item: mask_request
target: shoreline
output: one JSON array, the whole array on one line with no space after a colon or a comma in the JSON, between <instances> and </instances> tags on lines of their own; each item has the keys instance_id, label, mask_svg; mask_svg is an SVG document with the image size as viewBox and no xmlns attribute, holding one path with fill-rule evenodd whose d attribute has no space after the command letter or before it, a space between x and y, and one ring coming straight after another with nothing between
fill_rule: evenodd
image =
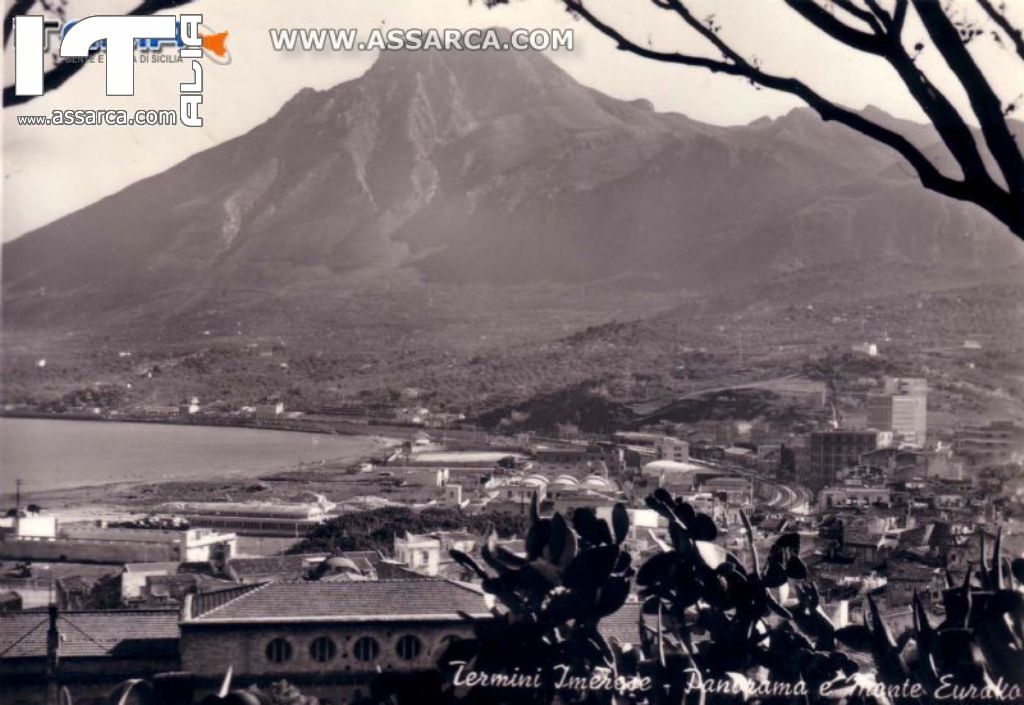
<instances>
[{"instance_id":1,"label":"shoreline","mask_svg":"<svg viewBox=\"0 0 1024 705\"><path fill-rule=\"evenodd\" d=\"M21 505L35 504L64 521L83 521L103 519L126 520L150 514L156 506L169 502L200 499L246 501L299 501L312 490L334 492L345 489L336 483L350 476L359 464L381 456L399 444L399 439L378 433L368 427L365 434L341 433L323 429L270 427L236 424L164 423L150 418L147 423L171 427L192 426L209 429L272 430L304 434L336 435L351 438L353 446L350 451L340 448L318 460L279 463L271 460L264 464L227 470L196 465L197 469L185 473L93 481L83 478L83 484L37 489L21 489ZM136 420L57 415L17 414L3 413L3 418L50 421L105 421L113 423L134 424ZM0 492L0 500L6 505L14 506L16 492ZM5 473L10 480L15 472Z\"/></svg>"},{"instance_id":2,"label":"shoreline","mask_svg":"<svg viewBox=\"0 0 1024 705\"><path fill-rule=\"evenodd\" d=\"M325 420L309 420L305 418L285 419L270 421L243 417L210 415L172 416L120 415L115 418L105 414L68 413L56 414L23 410L0 410L0 418L32 420L150 424L180 427L231 428L331 435L357 436L364 435L371 436L384 434L369 431L361 432L360 426L374 429L391 428L396 431L407 427L392 423L378 424L369 419L366 424L350 421L340 421L332 426ZM410 425L407 430L412 431L421 427Z\"/></svg>"},{"instance_id":3,"label":"shoreline","mask_svg":"<svg viewBox=\"0 0 1024 705\"><path fill-rule=\"evenodd\" d=\"M321 478L327 467L334 470L338 477L348 477L348 470L371 457L366 453L353 457L336 459L328 465L302 466L268 469L257 473L228 477L205 477L119 481L44 490L22 492L21 505L37 504L48 514L55 515L61 522L122 521L138 519L151 515L157 506L176 501L238 501L281 502L296 501L314 491L330 493L329 482ZM374 437L373 453L394 445L389 439ZM5 503L14 504L14 494L0 495ZM271 475L277 478L272 481L263 478Z\"/></svg>"}]
</instances>

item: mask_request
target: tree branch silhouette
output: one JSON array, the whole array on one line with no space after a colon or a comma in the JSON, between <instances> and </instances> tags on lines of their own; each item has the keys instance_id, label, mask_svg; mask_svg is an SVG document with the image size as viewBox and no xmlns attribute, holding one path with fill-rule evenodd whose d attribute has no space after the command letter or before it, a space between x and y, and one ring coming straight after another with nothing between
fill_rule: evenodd
<instances>
[{"instance_id":1,"label":"tree branch silhouette","mask_svg":"<svg viewBox=\"0 0 1024 705\"><path fill-rule=\"evenodd\" d=\"M822 34L855 51L885 60L931 123L961 172L948 173L902 134L824 96L797 77L768 72L757 60L749 60L723 37L713 18L697 19L686 0L649 0L655 7L673 14L687 33L694 36L721 58L687 52L659 50L630 38L626 31L596 14L588 0L561 0L566 10L615 42L619 49L649 60L703 69L748 80L753 85L794 95L815 111L823 120L838 122L896 151L913 169L923 186L942 195L978 205L1006 225L1013 234L1024 240L1024 155L1010 126L1009 115L1015 106L1003 106L984 72L967 49L968 42L983 33L975 25L954 19L948 6L935 0L895 0L884 4L879 0L782 0L787 7ZM930 39L968 97L971 111L963 114L916 63L917 55L925 47L918 42L912 53L904 46L905 21L911 8L923 24ZM1002 11L989 0L977 0L988 17L1013 44L1018 56L1024 60L1024 39ZM484 0L488 6L507 4L508 0Z\"/></svg>"}]
</instances>

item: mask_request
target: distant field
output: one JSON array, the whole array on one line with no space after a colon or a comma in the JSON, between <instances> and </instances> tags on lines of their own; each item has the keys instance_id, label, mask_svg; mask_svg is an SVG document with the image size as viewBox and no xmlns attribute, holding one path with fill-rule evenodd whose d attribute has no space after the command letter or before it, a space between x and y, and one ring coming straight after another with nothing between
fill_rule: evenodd
<instances>
[{"instance_id":1,"label":"distant field","mask_svg":"<svg viewBox=\"0 0 1024 705\"><path fill-rule=\"evenodd\" d=\"M40 337L4 335L4 403L117 408L149 404L175 404L196 394L207 409L229 411L267 399L281 399L290 410L356 403L389 407L418 406L455 411L497 423L504 412L534 401L549 408L544 424L574 420L584 400L597 400L588 411L599 425L613 423L624 407L629 415L653 413L673 399L751 385L785 396L812 382L800 381L807 361L832 347L843 352L864 341L878 344L879 357L862 360L863 377L893 374L926 376L931 384L930 410L937 420L1020 416L1024 397L1024 286L996 284L921 293L889 293L818 300L812 304L749 302L738 308L734 298L693 300L652 293L624 298L619 310L610 291L585 304L569 295L558 306L546 295L517 294L501 305L483 295L474 313L436 310L421 321L380 316L378 321L312 331L253 334L247 326L240 335L194 336L144 345L102 336ZM847 398L852 414L870 387L854 379Z\"/></svg>"}]
</instances>

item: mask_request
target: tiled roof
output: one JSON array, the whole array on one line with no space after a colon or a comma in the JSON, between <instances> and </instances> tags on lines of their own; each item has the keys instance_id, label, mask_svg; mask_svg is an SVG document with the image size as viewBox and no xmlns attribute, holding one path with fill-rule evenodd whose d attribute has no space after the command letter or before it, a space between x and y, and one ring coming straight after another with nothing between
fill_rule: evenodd
<instances>
[{"instance_id":1,"label":"tiled roof","mask_svg":"<svg viewBox=\"0 0 1024 705\"><path fill-rule=\"evenodd\" d=\"M915 582L928 582L933 578L935 570L927 566L907 563L901 564L892 564L888 566L888 581Z\"/></svg>"},{"instance_id":2,"label":"tiled roof","mask_svg":"<svg viewBox=\"0 0 1024 705\"><path fill-rule=\"evenodd\" d=\"M642 610L642 602L627 602L616 612L603 618L599 623L599 632L608 640L615 639L621 644L631 644L635 646L640 645L640 632L639 621ZM643 615L644 623L651 634L655 633L657 628L657 617L653 615ZM692 633L691 638L696 642L706 641L707 637L699 633Z\"/></svg>"},{"instance_id":3,"label":"tiled roof","mask_svg":"<svg viewBox=\"0 0 1024 705\"><path fill-rule=\"evenodd\" d=\"M949 546L954 540L952 532L952 528L948 522L937 522L933 524L933 530L929 539L929 547L943 548Z\"/></svg>"},{"instance_id":4,"label":"tiled roof","mask_svg":"<svg viewBox=\"0 0 1024 705\"><path fill-rule=\"evenodd\" d=\"M364 551L346 551L341 553L342 556L353 560L364 559L372 565L375 566L383 560L380 552L371 550L366 550Z\"/></svg>"},{"instance_id":5,"label":"tiled roof","mask_svg":"<svg viewBox=\"0 0 1024 705\"><path fill-rule=\"evenodd\" d=\"M325 558L328 554L321 553L319 554L305 554L243 558L233 558L229 560L229 564L234 572L240 577L264 575L293 575L299 578L303 569L313 562Z\"/></svg>"},{"instance_id":6,"label":"tiled roof","mask_svg":"<svg viewBox=\"0 0 1024 705\"><path fill-rule=\"evenodd\" d=\"M865 532L848 532L844 537L844 545L870 546L878 546L882 537L880 534L873 534Z\"/></svg>"},{"instance_id":7,"label":"tiled roof","mask_svg":"<svg viewBox=\"0 0 1024 705\"><path fill-rule=\"evenodd\" d=\"M200 592L192 597L190 613L192 617L208 612L241 596L261 587L264 583L254 583L252 584L244 585L206 592Z\"/></svg>"},{"instance_id":8,"label":"tiled roof","mask_svg":"<svg viewBox=\"0 0 1024 705\"><path fill-rule=\"evenodd\" d=\"M124 571L129 573L165 571L166 572L176 572L182 562L147 562L145 563L128 563L124 565Z\"/></svg>"},{"instance_id":9,"label":"tiled roof","mask_svg":"<svg viewBox=\"0 0 1024 705\"><path fill-rule=\"evenodd\" d=\"M475 589L449 580L430 579L426 580L388 580L345 582L271 582L198 615L194 623L310 621L387 621L417 619L459 619L458 611L476 615L489 614L483 594Z\"/></svg>"},{"instance_id":10,"label":"tiled roof","mask_svg":"<svg viewBox=\"0 0 1024 705\"><path fill-rule=\"evenodd\" d=\"M907 548L929 546L934 525L929 523L908 530L902 533L899 538L899 546Z\"/></svg>"},{"instance_id":11,"label":"tiled roof","mask_svg":"<svg viewBox=\"0 0 1024 705\"><path fill-rule=\"evenodd\" d=\"M404 564L400 564L390 561L382 561L375 568L378 579L383 580L429 580L429 577L409 569Z\"/></svg>"},{"instance_id":12,"label":"tiled roof","mask_svg":"<svg viewBox=\"0 0 1024 705\"><path fill-rule=\"evenodd\" d=\"M58 615L58 629L61 636L60 657L111 657L122 658L160 656L175 656L178 650L179 630L179 610L109 610L111 611L63 612ZM29 658L45 658L49 615L44 612L23 612L0 616L0 659Z\"/></svg>"}]
</instances>

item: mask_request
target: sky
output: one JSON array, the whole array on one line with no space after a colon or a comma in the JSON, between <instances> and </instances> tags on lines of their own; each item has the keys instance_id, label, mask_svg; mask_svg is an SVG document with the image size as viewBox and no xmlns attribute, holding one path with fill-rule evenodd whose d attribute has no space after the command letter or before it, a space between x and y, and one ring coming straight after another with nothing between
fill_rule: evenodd
<instances>
[{"instance_id":1,"label":"sky","mask_svg":"<svg viewBox=\"0 0 1024 705\"><path fill-rule=\"evenodd\" d=\"M272 50L269 28L308 27L354 28L365 34L372 28L462 28L475 27L572 28L576 36L574 50L547 54L578 81L620 99L648 98L657 110L679 112L701 121L724 125L745 124L759 118L780 116L801 104L792 96L756 89L744 80L644 60L616 49L610 40L566 13L558 0L513 0L508 5L489 10L478 0L307 0L285 3L278 0L197 0L178 11L203 14L205 24L215 32L228 31L229 65L204 64L204 124L202 128L100 126L94 127L18 126L17 117L73 108L177 108L179 83L191 79L185 64L137 65L134 97L106 97L103 64L91 64L58 89L28 103L2 110L2 240L8 241L111 194L140 179L161 172L193 154L241 134L271 117L290 97L306 86L321 90L360 76L377 58L374 52L279 53ZM818 32L778 0L690 0L696 17L714 14L724 38L748 58L756 57L767 71L799 77L837 102L857 109L873 104L897 116L923 121L922 115L885 62L844 48ZM668 12L655 8L649 0L590 0L588 6L640 43L662 49L706 53L698 38ZM1024 97L1024 63L991 41L976 41L970 47L1006 103ZM137 0L69 0L69 17L121 13L137 4ZM925 49L918 61L958 105L967 102L934 50ZM928 40L913 16L906 29L907 44ZM1008 3L1016 26L1024 26L1024 0ZM4 85L14 82L12 50L4 52ZM954 7L982 19L973 0L955 0Z\"/></svg>"}]
</instances>

